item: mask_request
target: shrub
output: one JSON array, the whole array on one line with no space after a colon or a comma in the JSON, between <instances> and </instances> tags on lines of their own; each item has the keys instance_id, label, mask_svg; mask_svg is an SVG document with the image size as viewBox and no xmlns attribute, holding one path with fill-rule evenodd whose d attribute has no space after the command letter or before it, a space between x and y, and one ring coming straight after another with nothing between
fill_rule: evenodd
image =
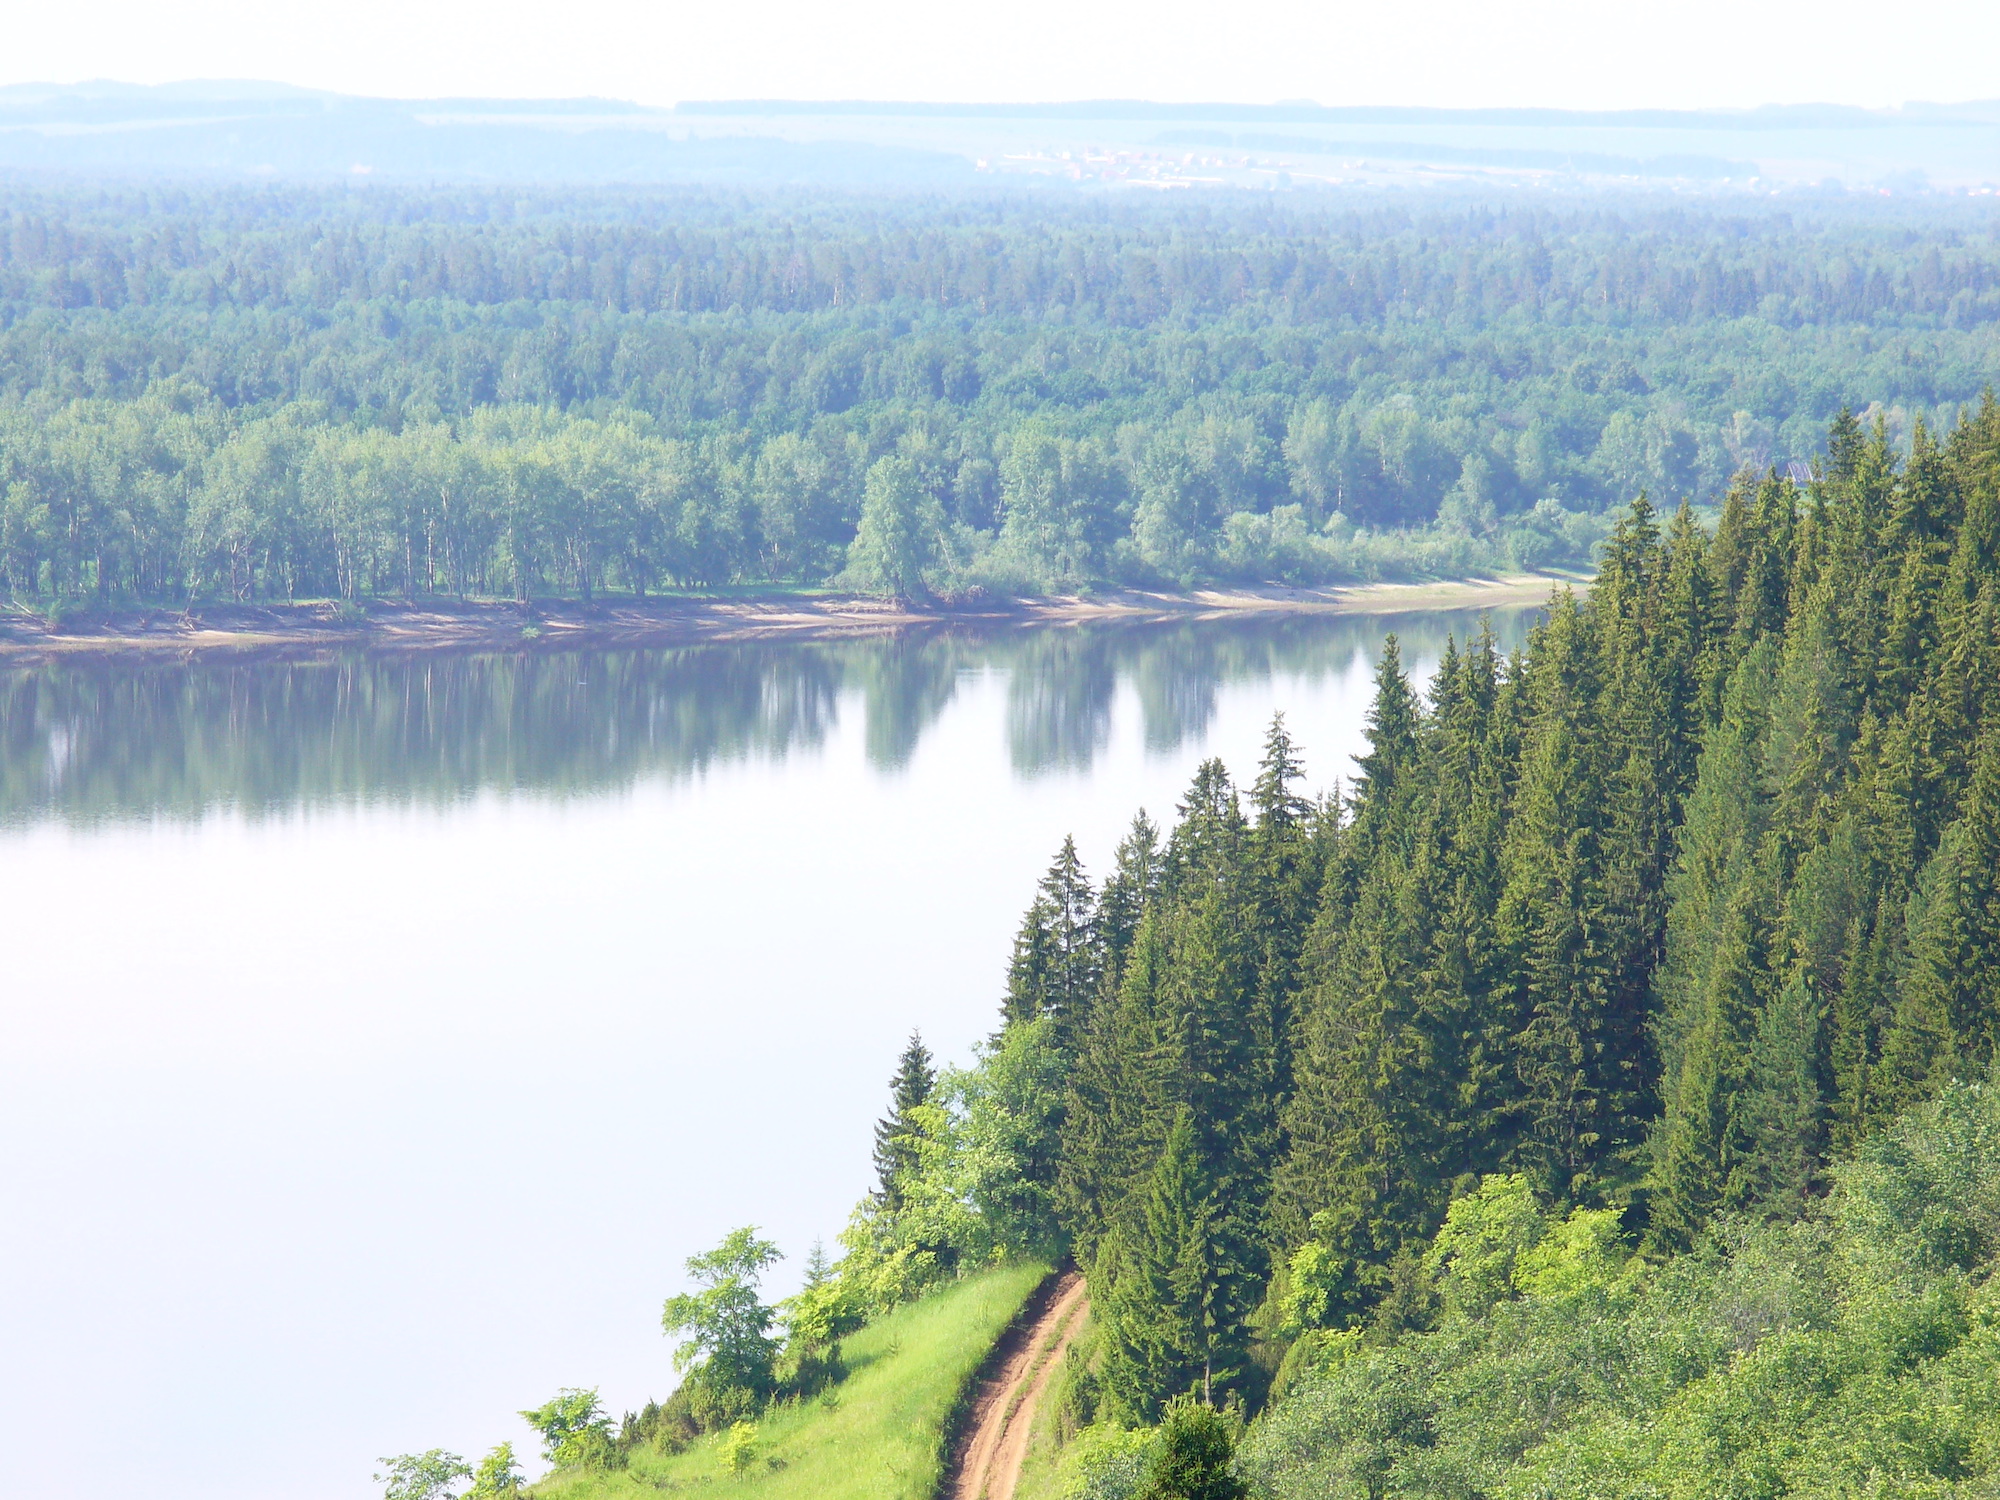
<instances>
[{"instance_id":1,"label":"shrub","mask_svg":"<svg viewBox=\"0 0 2000 1500\"><path fill-rule=\"evenodd\" d=\"M555 1467L597 1468L609 1466L617 1454L616 1445L595 1389L565 1388L543 1406L518 1413L543 1437L545 1459Z\"/></svg>"},{"instance_id":2,"label":"shrub","mask_svg":"<svg viewBox=\"0 0 2000 1500\"><path fill-rule=\"evenodd\" d=\"M459 1456L440 1449L433 1449L418 1455L403 1455L379 1460L388 1468L387 1474L375 1474L375 1482L385 1484L384 1500L453 1500L452 1488L459 1479L472 1477L474 1471Z\"/></svg>"},{"instance_id":3,"label":"shrub","mask_svg":"<svg viewBox=\"0 0 2000 1500\"><path fill-rule=\"evenodd\" d=\"M1198 1401L1180 1400L1169 1406L1159 1432L1157 1444L1140 1500L1240 1500L1249 1493L1247 1487L1232 1471L1231 1463L1235 1445L1235 1424L1229 1417Z\"/></svg>"},{"instance_id":4,"label":"shrub","mask_svg":"<svg viewBox=\"0 0 2000 1500\"><path fill-rule=\"evenodd\" d=\"M755 1458L755 1446L758 1430L755 1424L745 1421L737 1421L725 1432L718 1446L718 1455L724 1471L732 1475L740 1475L750 1467Z\"/></svg>"}]
</instances>

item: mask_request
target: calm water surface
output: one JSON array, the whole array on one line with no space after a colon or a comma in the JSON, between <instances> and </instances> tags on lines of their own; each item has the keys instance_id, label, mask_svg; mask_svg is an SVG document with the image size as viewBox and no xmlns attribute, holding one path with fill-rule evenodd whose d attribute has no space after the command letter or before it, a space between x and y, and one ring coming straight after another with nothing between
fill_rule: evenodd
<instances>
[{"instance_id":1,"label":"calm water surface","mask_svg":"<svg viewBox=\"0 0 2000 1500\"><path fill-rule=\"evenodd\" d=\"M1283 709L1319 786L1352 772L1381 634L1394 628L1419 674L1471 618L1436 615L1033 631L999 637L241 663L72 664L0 674L0 907L6 926L0 1128L0 1422L19 1492L80 1497L363 1497L378 1454L532 1443L514 1413L565 1386L598 1386L614 1413L671 1389L669 1349L656 1320L684 1259L739 1223L759 1223L798 1261L817 1235L831 1240L868 1181L870 1132L897 1049L913 1026L953 1061L992 1029L1011 932L1040 872L1067 831L1099 872L1137 806L1165 820L1201 758L1218 754L1247 782L1270 714ZM1528 621L1494 619L1510 645Z\"/></svg>"}]
</instances>

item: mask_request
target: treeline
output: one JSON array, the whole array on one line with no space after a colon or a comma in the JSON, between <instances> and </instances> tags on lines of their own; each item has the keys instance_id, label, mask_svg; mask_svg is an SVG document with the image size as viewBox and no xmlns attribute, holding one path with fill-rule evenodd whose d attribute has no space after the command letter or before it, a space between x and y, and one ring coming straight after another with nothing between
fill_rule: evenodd
<instances>
[{"instance_id":1,"label":"treeline","mask_svg":"<svg viewBox=\"0 0 2000 1500\"><path fill-rule=\"evenodd\" d=\"M1587 561L1607 511L1643 491L1663 500L1718 495L1737 471L1810 458L1841 393L1881 405L1900 441L1918 415L1946 422L1991 379L1996 257L1989 224L1628 209L1307 210L838 199L163 191L12 195L0 228L0 584L21 600L110 602L467 593L501 597L779 582L942 592L1227 579L1293 582ZM882 522L857 557L872 490Z\"/></svg>"},{"instance_id":2,"label":"treeline","mask_svg":"<svg viewBox=\"0 0 2000 1500\"><path fill-rule=\"evenodd\" d=\"M134 402L74 402L47 415L0 407L0 587L18 600L79 604L437 596L636 595L745 582L830 583L919 599L977 588L1036 593L1108 580L1183 585L1214 578L1303 584L1397 573L1459 573L1499 565L1583 564L1602 529L1595 515L1549 498L1503 521L1489 497L1433 526L1403 533L1357 524L1341 508L1348 478L1383 473L1373 442L1324 402L1304 405L1272 440L1249 417L1188 416L1158 431L1130 423L1111 434L1072 437L1037 417L992 437L942 414L906 413L869 435L835 423L755 442L741 432L670 437L644 415L622 412L599 418L528 406L485 406L460 423L408 422L397 427L331 422L321 405L295 402L260 417L232 413L190 386L162 383Z\"/></svg>"},{"instance_id":3,"label":"treeline","mask_svg":"<svg viewBox=\"0 0 2000 1500\"><path fill-rule=\"evenodd\" d=\"M1542 317L1685 321L1775 314L1798 323L1916 317L1965 326L2000 319L2000 263L1989 215L1941 225L1847 211L1728 212L1636 201L1614 207L1330 207L1292 202L1054 207L1020 198L909 200L795 194L782 201L701 193L199 190L176 187L79 193L16 188L0 198L0 303L55 308L326 306L339 302L582 303L623 312L809 311L904 302L998 314L1080 313L1121 325L1254 307L1310 322L1408 317L1483 320L1514 310Z\"/></svg>"}]
</instances>

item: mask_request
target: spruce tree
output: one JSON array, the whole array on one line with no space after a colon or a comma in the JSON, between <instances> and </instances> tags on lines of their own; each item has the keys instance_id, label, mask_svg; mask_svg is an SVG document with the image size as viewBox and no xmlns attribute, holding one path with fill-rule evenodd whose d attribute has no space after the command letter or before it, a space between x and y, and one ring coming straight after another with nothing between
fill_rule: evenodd
<instances>
[{"instance_id":1,"label":"spruce tree","mask_svg":"<svg viewBox=\"0 0 2000 1500\"><path fill-rule=\"evenodd\" d=\"M1092 1265L1155 1156L1163 1125L1159 1118L1161 1093L1154 1040L1158 1031L1154 1002L1172 960L1160 910L1150 906L1140 920L1116 986L1095 1009L1072 1072L1057 1177L1057 1201L1080 1263Z\"/></svg>"},{"instance_id":2,"label":"spruce tree","mask_svg":"<svg viewBox=\"0 0 2000 1500\"><path fill-rule=\"evenodd\" d=\"M1161 891L1168 899L1177 895L1187 884L1223 880L1236 868L1247 826L1237 793L1225 765L1213 757L1199 765L1184 801L1176 807L1180 818L1169 836L1162 864Z\"/></svg>"},{"instance_id":3,"label":"spruce tree","mask_svg":"<svg viewBox=\"0 0 2000 1500\"><path fill-rule=\"evenodd\" d=\"M1770 872L1767 862L1745 873L1722 898L1719 924L1701 961L1695 986L1683 999L1693 1005L1693 1015L1680 1018L1676 1064L1656 1145L1658 1159L1652 1182L1650 1234L1656 1247L1686 1249L1714 1212L1744 1208L1756 1200L1764 1176L1749 1166L1759 1143L1751 1109L1760 1021L1770 990L1769 938L1772 921Z\"/></svg>"},{"instance_id":4,"label":"spruce tree","mask_svg":"<svg viewBox=\"0 0 2000 1500\"><path fill-rule=\"evenodd\" d=\"M1257 816L1247 849L1246 903L1253 932L1256 973L1251 1025L1253 1049L1266 1061L1273 1111L1280 1111L1291 1088L1293 1034L1301 952L1319 895L1325 866L1337 839L1337 822L1315 818L1313 806L1294 789L1305 773L1281 714L1275 715L1266 735L1264 754L1249 800Z\"/></svg>"},{"instance_id":5,"label":"spruce tree","mask_svg":"<svg viewBox=\"0 0 2000 1500\"><path fill-rule=\"evenodd\" d=\"M1423 927L1414 881L1398 862L1383 860L1369 872L1342 940L1307 999L1303 1043L1295 1067L1298 1082L1284 1119L1290 1150L1275 1185L1279 1231L1289 1243L1317 1240L1351 1269L1347 1279L1359 1298L1378 1288L1396 1249L1429 1233L1433 1214L1442 1211L1436 1174L1450 1165L1440 1128L1450 1116L1438 1107L1456 1087L1432 1016L1423 1010ZM1359 1304L1326 1309L1335 1318L1360 1311Z\"/></svg>"},{"instance_id":6,"label":"spruce tree","mask_svg":"<svg viewBox=\"0 0 2000 1500\"><path fill-rule=\"evenodd\" d=\"M1843 1081L1859 1066L1864 1077L1874 1054L1876 1028L1863 974L1872 905L1871 864L1859 816L1850 807L1820 844L1801 859L1786 897L1781 944L1790 971L1786 986L1808 985L1810 994L1798 996L1798 1036L1816 1047L1812 1063L1820 1095L1815 1127L1821 1161L1836 1148L1843 1135L1842 1106ZM1771 1064L1759 1061L1759 1078L1768 1078Z\"/></svg>"},{"instance_id":7,"label":"spruce tree","mask_svg":"<svg viewBox=\"0 0 2000 1500\"><path fill-rule=\"evenodd\" d=\"M1577 1199L1594 1196L1608 1159L1634 1145L1643 1130L1645 1015L1626 987L1618 919L1607 894L1606 820L1610 799L1596 714L1597 682L1589 619L1573 599L1564 599L1541 630L1529 688L1533 715L1502 853L1503 888L1495 919L1508 964L1510 1001L1517 1021L1512 1063L1516 1081L1517 1161L1550 1197Z\"/></svg>"},{"instance_id":8,"label":"spruce tree","mask_svg":"<svg viewBox=\"0 0 2000 1500\"><path fill-rule=\"evenodd\" d=\"M1070 1051L1096 997L1101 967L1094 896L1071 837L1067 836L1040 885L1017 937L1009 972L1004 1017L1009 1023L1052 1016L1056 1023L1060 1046Z\"/></svg>"},{"instance_id":9,"label":"spruce tree","mask_svg":"<svg viewBox=\"0 0 2000 1500\"><path fill-rule=\"evenodd\" d=\"M1745 649L1761 637L1783 630L1787 618L1798 523L1798 492L1789 480L1779 478L1774 470L1759 484L1745 537L1744 572L1735 593L1735 637Z\"/></svg>"},{"instance_id":10,"label":"spruce tree","mask_svg":"<svg viewBox=\"0 0 2000 1500\"><path fill-rule=\"evenodd\" d=\"M1244 1500L1249 1488L1231 1471L1235 1432L1231 1418L1201 1401L1181 1400L1169 1406L1159 1429L1158 1449L1137 1500Z\"/></svg>"},{"instance_id":11,"label":"spruce tree","mask_svg":"<svg viewBox=\"0 0 2000 1500\"><path fill-rule=\"evenodd\" d=\"M1689 504L1683 504L1674 517L1665 544L1667 552L1655 640L1661 689L1661 711L1669 725L1669 763L1663 769L1675 791L1676 804L1691 786L1701 740L1713 723L1719 706L1722 678L1708 537Z\"/></svg>"},{"instance_id":12,"label":"spruce tree","mask_svg":"<svg viewBox=\"0 0 2000 1500\"><path fill-rule=\"evenodd\" d=\"M1172 1397L1193 1394L1206 1401L1230 1387L1241 1370L1254 1291L1244 1267L1235 1262L1222 1222L1226 1212L1203 1168L1192 1116L1184 1111L1169 1129L1159 1158L1145 1184L1139 1210L1122 1233L1105 1303L1112 1365L1121 1397L1135 1415L1151 1422Z\"/></svg>"},{"instance_id":13,"label":"spruce tree","mask_svg":"<svg viewBox=\"0 0 2000 1500\"><path fill-rule=\"evenodd\" d=\"M1980 1078L1992 1064L2000 1021L2000 735L1989 734L1982 743L1964 813L1946 832L1911 898L1907 923L1907 954L1890 1031L1882 1047L1884 1109L1895 1110L1930 1097L1947 1081Z\"/></svg>"},{"instance_id":14,"label":"spruce tree","mask_svg":"<svg viewBox=\"0 0 2000 1500\"><path fill-rule=\"evenodd\" d=\"M1737 1201L1774 1220L1797 1219L1821 1183L1825 1152L1828 1092L1825 1074L1825 1005L1810 971L1801 966L1764 1006L1751 1042L1747 1094L1739 1111L1747 1143L1736 1166Z\"/></svg>"},{"instance_id":15,"label":"spruce tree","mask_svg":"<svg viewBox=\"0 0 2000 1500\"><path fill-rule=\"evenodd\" d=\"M894 1213L903 1207L903 1183L906 1174L915 1167L917 1159L910 1137L915 1129L913 1111L930 1100L937 1080L932 1057L917 1031L913 1031L891 1080L891 1109L875 1126L874 1162L878 1181L874 1199L884 1208Z\"/></svg>"},{"instance_id":16,"label":"spruce tree","mask_svg":"<svg viewBox=\"0 0 2000 1500\"><path fill-rule=\"evenodd\" d=\"M1834 1087L1830 1136L1834 1149L1851 1150L1894 1115L1889 1102L1900 1091L1886 1087L1881 1057L1885 1037L1891 1030L1895 999L1895 975L1899 967L1903 917L1896 902L1878 887L1871 892L1870 911L1855 927L1850 946L1853 955L1834 1008L1833 1036L1829 1046Z\"/></svg>"},{"instance_id":17,"label":"spruce tree","mask_svg":"<svg viewBox=\"0 0 2000 1500\"><path fill-rule=\"evenodd\" d=\"M1865 441L1860 424L1849 405L1843 404L1830 425L1827 446L1828 451L1823 471L1826 476L1837 481L1851 480L1858 470Z\"/></svg>"},{"instance_id":18,"label":"spruce tree","mask_svg":"<svg viewBox=\"0 0 2000 1500\"><path fill-rule=\"evenodd\" d=\"M1680 835L1680 851L1670 883L1669 936L1656 984L1658 1012L1654 1035L1662 1057L1661 1112L1651 1131L1651 1233L1655 1245L1684 1249L1733 1191L1730 1178L1744 1144L1744 1123L1735 1106L1750 1076L1750 1050L1767 981L1774 872L1764 848L1771 804L1764 773L1773 674L1779 647L1765 639L1744 658L1732 675L1720 723L1704 750Z\"/></svg>"},{"instance_id":19,"label":"spruce tree","mask_svg":"<svg viewBox=\"0 0 2000 1500\"><path fill-rule=\"evenodd\" d=\"M1285 1244L1315 1241L1342 1264L1344 1293L1323 1309L1335 1321L1355 1315L1385 1283L1396 1254L1434 1229L1457 1176L1496 1165L1510 1078L1501 1061L1512 1045L1514 1016L1489 1004L1498 976L1493 924L1511 734L1502 731L1497 655L1488 630L1463 654L1449 644L1417 735L1422 756L1408 767L1400 810L1410 834L1377 847L1350 902L1324 904L1308 948L1299 1008L1299 1051L1284 1123L1289 1152L1274 1184L1274 1229Z\"/></svg>"},{"instance_id":20,"label":"spruce tree","mask_svg":"<svg viewBox=\"0 0 2000 1500\"><path fill-rule=\"evenodd\" d=\"M1310 812L1310 804L1293 790L1304 774L1296 745L1285 727L1284 714L1275 713L1266 732L1263 757L1250 796L1260 829L1273 836L1295 827Z\"/></svg>"},{"instance_id":21,"label":"spruce tree","mask_svg":"<svg viewBox=\"0 0 2000 1500\"><path fill-rule=\"evenodd\" d=\"M1718 514L1712 541L1707 551L1710 573L1716 588L1719 611L1726 625L1734 623L1738 612L1738 600L1749 572L1755 545L1752 476L1746 471L1737 475L1726 493Z\"/></svg>"},{"instance_id":22,"label":"spruce tree","mask_svg":"<svg viewBox=\"0 0 2000 1500\"><path fill-rule=\"evenodd\" d=\"M1883 545L1895 482L1895 456L1888 443L1886 430L1879 422L1871 437L1860 437L1858 424L1817 487L1828 500L1828 552L1820 580L1836 611L1841 660L1847 671L1850 692L1863 714L1874 705L1879 691L1876 673L1891 577Z\"/></svg>"},{"instance_id":23,"label":"spruce tree","mask_svg":"<svg viewBox=\"0 0 2000 1500\"><path fill-rule=\"evenodd\" d=\"M1848 774L1851 748L1858 729L1856 708L1842 663L1833 600L1824 588L1816 589L1784 640L1769 710L1768 742L1763 749L1765 790L1777 800L1770 816L1782 842L1788 869L1807 850L1823 842Z\"/></svg>"},{"instance_id":24,"label":"spruce tree","mask_svg":"<svg viewBox=\"0 0 2000 1500\"><path fill-rule=\"evenodd\" d=\"M1103 886L1098 905L1097 927L1100 949L1101 986L1115 987L1145 910L1158 892L1161 870L1161 855L1158 830L1142 808L1115 852L1113 870Z\"/></svg>"},{"instance_id":25,"label":"spruce tree","mask_svg":"<svg viewBox=\"0 0 2000 1500\"><path fill-rule=\"evenodd\" d=\"M1419 733L1421 706L1403 670L1399 639L1392 633L1386 637L1375 677L1375 693L1367 719L1370 752L1355 759L1361 775L1352 797L1352 847L1356 856L1365 859L1392 827L1392 809L1403 772L1414 766L1420 751Z\"/></svg>"}]
</instances>

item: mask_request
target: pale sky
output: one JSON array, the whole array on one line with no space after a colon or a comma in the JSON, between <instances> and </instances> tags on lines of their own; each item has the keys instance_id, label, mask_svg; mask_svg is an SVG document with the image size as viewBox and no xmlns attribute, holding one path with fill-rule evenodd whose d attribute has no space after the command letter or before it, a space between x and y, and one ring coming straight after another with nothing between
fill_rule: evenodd
<instances>
[{"instance_id":1,"label":"pale sky","mask_svg":"<svg viewBox=\"0 0 2000 1500\"><path fill-rule=\"evenodd\" d=\"M0 82L254 78L383 96L611 96L664 105L683 99L760 97L1034 101L1087 98L1586 107L1689 107L1825 101L1870 105L2000 98L2000 4L1993 0L1924 0L1889 8L1854 0L1641 0L1437 0L1421 5L1329 0L1168 0L1146 5L1100 0L1034 0L952 5L923 0L567 0L351 0L317 5L250 0L71 0L61 5L7 0Z\"/></svg>"}]
</instances>

